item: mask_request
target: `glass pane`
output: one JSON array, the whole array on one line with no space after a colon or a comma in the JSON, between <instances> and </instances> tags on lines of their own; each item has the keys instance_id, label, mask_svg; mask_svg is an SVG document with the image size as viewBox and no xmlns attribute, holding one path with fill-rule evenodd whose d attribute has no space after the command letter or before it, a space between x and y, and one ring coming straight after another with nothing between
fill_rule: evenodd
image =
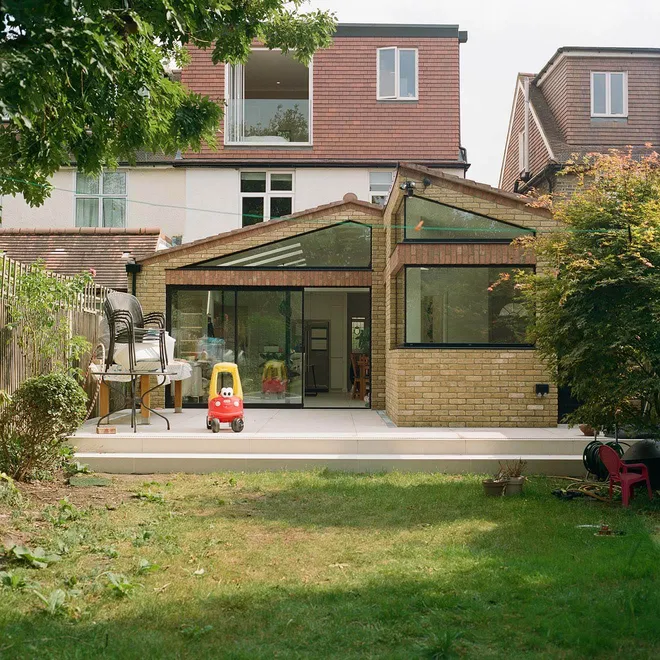
<instances>
[{"instance_id":1,"label":"glass pane","mask_svg":"<svg viewBox=\"0 0 660 660\"><path fill-rule=\"evenodd\" d=\"M593 103L592 112L595 114L604 114L607 112L606 101L606 73L594 73L592 77L592 99Z\"/></svg>"},{"instance_id":2,"label":"glass pane","mask_svg":"<svg viewBox=\"0 0 660 660\"><path fill-rule=\"evenodd\" d=\"M78 171L76 178L76 192L79 194L99 194L99 178L83 174Z\"/></svg>"},{"instance_id":3,"label":"glass pane","mask_svg":"<svg viewBox=\"0 0 660 660\"><path fill-rule=\"evenodd\" d=\"M103 198L103 227L125 227L126 198Z\"/></svg>"},{"instance_id":4,"label":"glass pane","mask_svg":"<svg viewBox=\"0 0 660 660\"><path fill-rule=\"evenodd\" d=\"M371 198L371 203L383 206L386 204L387 200L387 195L372 195Z\"/></svg>"},{"instance_id":5,"label":"glass pane","mask_svg":"<svg viewBox=\"0 0 660 660\"><path fill-rule=\"evenodd\" d=\"M122 195L126 194L126 174L123 172L104 172L103 177L103 194L117 194Z\"/></svg>"},{"instance_id":6,"label":"glass pane","mask_svg":"<svg viewBox=\"0 0 660 660\"><path fill-rule=\"evenodd\" d=\"M270 201L270 218L273 219L288 215L292 213L292 197L283 197L279 198L273 197Z\"/></svg>"},{"instance_id":7,"label":"glass pane","mask_svg":"<svg viewBox=\"0 0 660 660\"><path fill-rule=\"evenodd\" d=\"M370 191L380 191L389 192L392 184L393 172L370 172L369 176L370 178Z\"/></svg>"},{"instance_id":8,"label":"glass pane","mask_svg":"<svg viewBox=\"0 0 660 660\"><path fill-rule=\"evenodd\" d=\"M402 98L417 97L416 82L416 51L412 50L399 50L399 69L400 87L399 96Z\"/></svg>"},{"instance_id":9,"label":"glass pane","mask_svg":"<svg viewBox=\"0 0 660 660\"><path fill-rule=\"evenodd\" d=\"M95 227L99 226L98 218L99 208L99 202L98 198L76 198L76 227Z\"/></svg>"},{"instance_id":10,"label":"glass pane","mask_svg":"<svg viewBox=\"0 0 660 660\"><path fill-rule=\"evenodd\" d=\"M242 197L242 226L245 227L262 222L264 218L264 197Z\"/></svg>"},{"instance_id":11,"label":"glass pane","mask_svg":"<svg viewBox=\"0 0 660 660\"><path fill-rule=\"evenodd\" d=\"M235 351L235 292L231 290L175 290L172 295L171 311L172 327L171 334L176 339L175 350L175 357L189 361L192 368L192 377L182 382L184 403L204 403L208 397L211 372L214 364L221 361L234 362L236 358Z\"/></svg>"},{"instance_id":12,"label":"glass pane","mask_svg":"<svg viewBox=\"0 0 660 660\"><path fill-rule=\"evenodd\" d=\"M241 172L241 192L266 192L266 172Z\"/></svg>"},{"instance_id":13,"label":"glass pane","mask_svg":"<svg viewBox=\"0 0 660 660\"><path fill-rule=\"evenodd\" d=\"M441 204L435 201L416 197L405 197L405 239L410 240L432 240L437 241L462 239L475 240L508 240L534 232L523 228L501 222L491 218Z\"/></svg>"},{"instance_id":14,"label":"glass pane","mask_svg":"<svg viewBox=\"0 0 660 660\"><path fill-rule=\"evenodd\" d=\"M624 112L624 73L612 73L610 77L611 95L611 114L618 115L622 115Z\"/></svg>"},{"instance_id":15,"label":"glass pane","mask_svg":"<svg viewBox=\"0 0 660 660\"><path fill-rule=\"evenodd\" d=\"M246 403L252 403L280 405L284 403L298 404L302 402L302 291L262 290L239 290L237 294L238 336L238 354L237 359Z\"/></svg>"},{"instance_id":16,"label":"glass pane","mask_svg":"<svg viewBox=\"0 0 660 660\"><path fill-rule=\"evenodd\" d=\"M495 266L470 268L465 267L447 268L407 268L406 273L406 343L468 344L525 344L526 317L523 306L516 301L513 281L509 278L490 290L493 283L499 281L503 273L512 275L513 269Z\"/></svg>"},{"instance_id":17,"label":"glass pane","mask_svg":"<svg viewBox=\"0 0 660 660\"><path fill-rule=\"evenodd\" d=\"M251 249L204 263L205 267L246 268L277 268L281 267L320 268L368 268L371 263L371 230L368 226L352 222L346 222Z\"/></svg>"},{"instance_id":18,"label":"glass pane","mask_svg":"<svg viewBox=\"0 0 660 660\"><path fill-rule=\"evenodd\" d=\"M393 47L392 48L378 50L379 64L378 97L396 97L395 68L395 57L396 51Z\"/></svg>"},{"instance_id":19,"label":"glass pane","mask_svg":"<svg viewBox=\"0 0 660 660\"><path fill-rule=\"evenodd\" d=\"M292 191L293 187L293 177L292 173L270 173L271 180L270 182L272 191Z\"/></svg>"}]
</instances>

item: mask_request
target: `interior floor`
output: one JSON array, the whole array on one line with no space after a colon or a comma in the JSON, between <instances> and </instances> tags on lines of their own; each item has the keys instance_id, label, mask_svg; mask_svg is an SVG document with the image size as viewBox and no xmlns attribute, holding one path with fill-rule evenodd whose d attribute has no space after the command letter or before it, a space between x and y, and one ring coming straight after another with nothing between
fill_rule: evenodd
<instances>
[{"instance_id":1,"label":"interior floor","mask_svg":"<svg viewBox=\"0 0 660 660\"><path fill-rule=\"evenodd\" d=\"M330 392L320 392L315 395L305 394L305 408L364 408L368 407L365 402L358 399L352 398L349 392L332 391Z\"/></svg>"}]
</instances>

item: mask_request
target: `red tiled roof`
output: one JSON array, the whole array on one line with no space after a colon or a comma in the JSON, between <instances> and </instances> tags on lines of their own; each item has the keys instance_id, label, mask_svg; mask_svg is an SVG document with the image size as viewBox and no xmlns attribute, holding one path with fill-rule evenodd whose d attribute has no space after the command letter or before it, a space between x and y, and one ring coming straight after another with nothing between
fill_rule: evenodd
<instances>
[{"instance_id":1,"label":"red tiled roof","mask_svg":"<svg viewBox=\"0 0 660 660\"><path fill-rule=\"evenodd\" d=\"M127 279L125 267L128 255L137 261L146 255L154 253L164 241L168 245L170 240L163 236L158 228L129 229L113 228L21 229L0 229L0 252L4 252L11 258L23 263L30 264L40 259L44 260L48 269L62 274L71 275L91 269L96 271L95 280L98 284L121 290L127 290Z\"/></svg>"}]
</instances>

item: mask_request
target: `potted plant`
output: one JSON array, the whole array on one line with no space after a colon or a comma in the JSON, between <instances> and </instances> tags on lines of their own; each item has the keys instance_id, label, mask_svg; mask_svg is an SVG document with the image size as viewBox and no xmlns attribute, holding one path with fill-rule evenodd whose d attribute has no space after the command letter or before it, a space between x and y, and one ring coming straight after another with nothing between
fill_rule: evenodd
<instances>
[{"instance_id":1,"label":"potted plant","mask_svg":"<svg viewBox=\"0 0 660 660\"><path fill-rule=\"evenodd\" d=\"M485 495L490 496L502 496L507 483L502 472L502 468L500 463L500 470L492 478L483 480L482 483Z\"/></svg>"},{"instance_id":2,"label":"potted plant","mask_svg":"<svg viewBox=\"0 0 660 660\"><path fill-rule=\"evenodd\" d=\"M507 496L514 495L520 495L523 491L523 485L526 478L522 474L523 471L527 463L521 459L509 462L505 462L504 466L500 466L500 472L505 482L503 494Z\"/></svg>"}]
</instances>

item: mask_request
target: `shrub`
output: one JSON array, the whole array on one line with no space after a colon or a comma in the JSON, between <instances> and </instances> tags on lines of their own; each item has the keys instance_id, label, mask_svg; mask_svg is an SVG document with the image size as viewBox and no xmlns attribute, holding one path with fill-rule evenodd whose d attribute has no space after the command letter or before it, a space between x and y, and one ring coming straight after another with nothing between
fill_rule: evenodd
<instances>
[{"instance_id":1,"label":"shrub","mask_svg":"<svg viewBox=\"0 0 660 660\"><path fill-rule=\"evenodd\" d=\"M19 481L29 479L39 472L51 472L60 466L65 439L77 429L85 418L87 399L86 393L73 378L62 373L52 373L27 379L18 389L0 415L0 469Z\"/></svg>"}]
</instances>

